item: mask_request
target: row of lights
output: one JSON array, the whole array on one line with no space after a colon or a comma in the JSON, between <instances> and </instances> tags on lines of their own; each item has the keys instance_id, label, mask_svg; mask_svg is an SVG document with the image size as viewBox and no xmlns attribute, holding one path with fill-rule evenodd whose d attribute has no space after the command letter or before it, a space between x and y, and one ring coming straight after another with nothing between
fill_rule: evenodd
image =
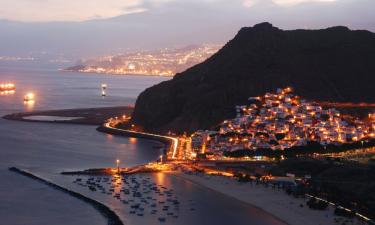
<instances>
[{"instance_id":1,"label":"row of lights","mask_svg":"<svg viewBox=\"0 0 375 225\"><path fill-rule=\"evenodd\" d=\"M116 159L116 162L117 172L120 173L120 159ZM160 160L161 165L163 162L163 155L161 155L159 156Z\"/></svg>"},{"instance_id":2,"label":"row of lights","mask_svg":"<svg viewBox=\"0 0 375 225\"><path fill-rule=\"evenodd\" d=\"M15 90L15 85L12 83L1 83L0 86L0 90L3 91L8 91Z\"/></svg>"}]
</instances>

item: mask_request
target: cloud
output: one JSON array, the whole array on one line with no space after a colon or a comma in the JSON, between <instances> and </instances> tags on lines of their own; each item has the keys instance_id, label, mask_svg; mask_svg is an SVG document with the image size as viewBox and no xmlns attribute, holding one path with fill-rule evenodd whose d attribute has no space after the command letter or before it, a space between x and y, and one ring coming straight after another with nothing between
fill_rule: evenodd
<instances>
[{"instance_id":1,"label":"cloud","mask_svg":"<svg viewBox=\"0 0 375 225\"><path fill-rule=\"evenodd\" d=\"M331 2L335 2L339 0L271 0L268 2L271 2L277 5L282 6L292 6L297 5L303 3L318 3ZM260 5L266 1L262 0L244 0L243 2L243 6L249 8L255 5Z\"/></svg>"},{"instance_id":2,"label":"cloud","mask_svg":"<svg viewBox=\"0 0 375 225\"><path fill-rule=\"evenodd\" d=\"M274 3L279 5L286 6L290 6L299 4L303 3L316 2L334 2L338 0L273 0Z\"/></svg>"},{"instance_id":3,"label":"cloud","mask_svg":"<svg viewBox=\"0 0 375 225\"><path fill-rule=\"evenodd\" d=\"M256 0L244 0L243 2L243 6L247 8L249 8L255 5L257 2Z\"/></svg>"},{"instance_id":4,"label":"cloud","mask_svg":"<svg viewBox=\"0 0 375 225\"><path fill-rule=\"evenodd\" d=\"M280 10L289 9L296 11L300 11L299 6L327 8L333 9L335 7L326 7L325 3L331 2L342 3L348 2L352 5L359 0L0 0L0 19L13 20L11 21L34 22L67 21L85 21L95 19L105 19L129 14L140 13L148 11L157 11L162 9L168 12L175 11L191 11L189 18L193 18L197 11L204 13L212 10L235 11L232 18L238 18L241 13L248 15L247 8L252 8L259 7L252 12L265 17L270 14L281 14ZM370 2L375 0L360 0ZM360 3L355 5L363 7Z\"/></svg>"},{"instance_id":5,"label":"cloud","mask_svg":"<svg viewBox=\"0 0 375 225\"><path fill-rule=\"evenodd\" d=\"M143 7L142 8L143 0L0 0L0 19L4 19L17 21L32 22L57 21L83 21L95 18L108 18L126 14L145 12L147 9Z\"/></svg>"}]
</instances>

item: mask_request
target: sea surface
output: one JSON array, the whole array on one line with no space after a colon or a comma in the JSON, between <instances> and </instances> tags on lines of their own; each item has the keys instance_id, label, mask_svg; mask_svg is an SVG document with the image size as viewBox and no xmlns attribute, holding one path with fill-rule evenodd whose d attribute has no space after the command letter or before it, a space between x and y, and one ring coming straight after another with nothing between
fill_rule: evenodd
<instances>
[{"instance_id":1,"label":"sea surface","mask_svg":"<svg viewBox=\"0 0 375 225\"><path fill-rule=\"evenodd\" d=\"M158 213L150 214L151 208L145 207L143 215L129 214L129 207L111 195L91 191L75 182L77 177L59 175L63 171L79 170L91 168L113 167L116 159L120 159L122 166L131 166L155 160L160 153L158 147L161 143L142 139L118 137L97 132L94 126L19 122L0 119L0 225L25 224L29 225L46 224L62 225L68 224L93 225L106 223L103 217L89 205L33 180L8 171L8 167L15 166L28 170L52 181L98 200L112 208L126 224L132 225L145 224L160 224L159 217L167 218L163 224L199 225L224 224L271 225L284 224L263 211L175 176L161 173L150 175L137 175L130 178L129 183L142 183L140 190L150 184L156 185L172 192L171 197L181 202L178 208L173 210L174 216L169 216L157 204ZM13 94L0 96L0 116L15 112L41 110L132 105L141 91L148 87L169 79L164 77L126 76L71 73L60 72L57 65L28 65L17 63L1 63L0 68L0 82L15 82L18 90ZM35 92L36 100L34 104L23 104L23 96L28 92ZM153 198L157 202L166 197L154 192L148 194L150 202ZM100 87L105 82L108 86L107 97L101 97ZM80 177L85 181L89 177ZM121 196L122 200L129 197ZM133 199L136 203L140 199Z\"/></svg>"}]
</instances>

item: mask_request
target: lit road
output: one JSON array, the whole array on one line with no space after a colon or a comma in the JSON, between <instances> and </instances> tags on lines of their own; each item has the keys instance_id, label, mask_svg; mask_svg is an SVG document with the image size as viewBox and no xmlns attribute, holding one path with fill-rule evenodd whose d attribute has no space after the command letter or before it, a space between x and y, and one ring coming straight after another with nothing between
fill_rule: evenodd
<instances>
[{"instance_id":1,"label":"lit road","mask_svg":"<svg viewBox=\"0 0 375 225\"><path fill-rule=\"evenodd\" d=\"M160 135L143 132L128 130L117 128L114 126L119 123L118 122L112 123L108 122L104 124L105 127L110 129L115 130L131 133L145 135L150 136L167 139L172 141L172 158L173 160L176 159L176 156L178 148L178 139L173 137Z\"/></svg>"}]
</instances>

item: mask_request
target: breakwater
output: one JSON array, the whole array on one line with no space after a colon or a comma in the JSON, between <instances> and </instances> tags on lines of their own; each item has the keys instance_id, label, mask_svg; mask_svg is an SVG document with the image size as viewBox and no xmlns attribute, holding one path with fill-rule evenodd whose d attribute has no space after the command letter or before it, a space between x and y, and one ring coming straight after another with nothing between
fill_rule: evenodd
<instances>
[{"instance_id":1,"label":"breakwater","mask_svg":"<svg viewBox=\"0 0 375 225\"><path fill-rule=\"evenodd\" d=\"M115 212L113 211L108 207L102 203L100 203L100 202L87 197L81 194L68 189L58 185L52 182L38 176L29 172L15 167L12 167L8 169L13 172L17 173L35 180L43 183L55 189L63 192L83 201L91 205L101 213L107 220L107 224L110 225L124 225L124 224Z\"/></svg>"},{"instance_id":2,"label":"breakwater","mask_svg":"<svg viewBox=\"0 0 375 225\"><path fill-rule=\"evenodd\" d=\"M28 122L33 122L56 123L71 124L94 125L100 125L105 122L105 120L112 117L119 116L125 114L129 115L133 111L133 107L129 106L120 106L118 107L112 107L90 108L69 109L55 110L39 111L27 112L15 113L3 116L4 119ZM27 117L31 117L33 116L51 116L73 118L77 118L70 120L35 120Z\"/></svg>"}]
</instances>

